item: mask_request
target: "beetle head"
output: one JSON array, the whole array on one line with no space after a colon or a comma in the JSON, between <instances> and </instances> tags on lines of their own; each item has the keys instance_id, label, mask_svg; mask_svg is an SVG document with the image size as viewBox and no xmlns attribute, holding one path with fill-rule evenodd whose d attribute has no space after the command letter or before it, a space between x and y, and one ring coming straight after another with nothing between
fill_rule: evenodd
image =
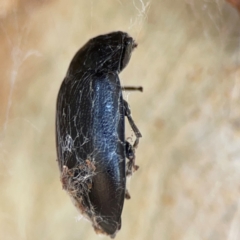
<instances>
[{"instance_id":1,"label":"beetle head","mask_svg":"<svg viewBox=\"0 0 240 240\"><path fill-rule=\"evenodd\" d=\"M122 48L122 54L120 59L120 63L119 72L123 70L127 65L130 60L132 51L137 47L137 45L133 39L133 38L130 37L126 34L123 39Z\"/></svg>"},{"instance_id":2,"label":"beetle head","mask_svg":"<svg viewBox=\"0 0 240 240\"><path fill-rule=\"evenodd\" d=\"M98 36L90 40L77 52L72 61L70 65L69 72L71 74L78 73L76 72L91 70L99 72L106 71L111 71L119 73L128 63L131 57L131 54L133 50L137 45L131 37L126 33L118 31L119 32L114 32L107 34Z\"/></svg>"}]
</instances>

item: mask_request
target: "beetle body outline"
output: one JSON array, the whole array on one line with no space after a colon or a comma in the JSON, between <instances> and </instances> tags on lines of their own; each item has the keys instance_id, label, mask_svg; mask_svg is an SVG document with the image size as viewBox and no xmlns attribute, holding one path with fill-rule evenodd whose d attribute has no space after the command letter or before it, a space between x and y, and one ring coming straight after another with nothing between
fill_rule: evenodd
<instances>
[{"instance_id":1,"label":"beetle body outline","mask_svg":"<svg viewBox=\"0 0 240 240\"><path fill-rule=\"evenodd\" d=\"M135 42L127 33L119 32L113 32L108 34L98 36L88 41L75 55L71 62L66 76L62 83L58 95L57 101L56 124L56 141L58 161L63 189L67 191L80 213L91 221L96 232L105 234L114 238L117 232L121 227L121 215L125 197L130 198L126 186L126 177L139 168L135 164L135 151L141 134L132 119L129 107L122 95L122 89L118 75L123 68L127 65L130 59L132 51L136 46ZM133 146L125 140L125 117L126 115L132 128L136 136L136 140ZM130 161L126 165L126 158Z\"/></svg>"}]
</instances>

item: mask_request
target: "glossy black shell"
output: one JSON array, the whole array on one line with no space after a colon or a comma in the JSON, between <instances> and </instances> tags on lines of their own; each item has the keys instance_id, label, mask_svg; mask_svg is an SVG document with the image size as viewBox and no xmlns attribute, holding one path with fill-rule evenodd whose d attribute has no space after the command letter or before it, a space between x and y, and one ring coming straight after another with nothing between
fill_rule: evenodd
<instances>
[{"instance_id":1,"label":"glossy black shell","mask_svg":"<svg viewBox=\"0 0 240 240\"><path fill-rule=\"evenodd\" d=\"M87 44L77 52L71 63L68 71L59 91L57 102L56 125L56 139L58 162L62 177L63 188L67 191L82 214L91 220L96 231L114 237L116 233L121 227L121 215L123 207L126 187L126 163L125 144L124 107L121 86L118 76L118 74L127 64L130 58L132 50L135 46L133 39L123 32L115 32L108 34L99 36L90 40Z\"/></svg>"}]
</instances>

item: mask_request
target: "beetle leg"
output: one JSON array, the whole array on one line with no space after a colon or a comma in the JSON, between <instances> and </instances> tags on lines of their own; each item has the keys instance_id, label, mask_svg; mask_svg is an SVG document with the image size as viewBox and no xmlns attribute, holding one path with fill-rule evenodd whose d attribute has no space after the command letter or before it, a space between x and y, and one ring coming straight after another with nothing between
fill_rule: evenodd
<instances>
[{"instance_id":1,"label":"beetle leg","mask_svg":"<svg viewBox=\"0 0 240 240\"><path fill-rule=\"evenodd\" d=\"M128 119L129 123L135 134L137 138L143 137L142 136L140 132L134 122L132 118L130 108L127 102L128 101L123 100L124 103L125 115Z\"/></svg>"},{"instance_id":2,"label":"beetle leg","mask_svg":"<svg viewBox=\"0 0 240 240\"><path fill-rule=\"evenodd\" d=\"M127 167L126 174L127 176L131 176L133 171L134 171L138 170L139 166L135 165L135 148L127 141L125 142L126 150L126 157L130 160L127 163Z\"/></svg>"},{"instance_id":3,"label":"beetle leg","mask_svg":"<svg viewBox=\"0 0 240 240\"><path fill-rule=\"evenodd\" d=\"M134 122L132 118L130 109L128 104L127 101L123 100L124 103L125 115L128 119L130 125L133 130L136 137L136 139L133 146L134 149L137 148L139 142L139 138L143 137L142 136L140 132Z\"/></svg>"},{"instance_id":4,"label":"beetle leg","mask_svg":"<svg viewBox=\"0 0 240 240\"><path fill-rule=\"evenodd\" d=\"M125 199L129 200L131 197L128 190L126 188L125 193Z\"/></svg>"}]
</instances>

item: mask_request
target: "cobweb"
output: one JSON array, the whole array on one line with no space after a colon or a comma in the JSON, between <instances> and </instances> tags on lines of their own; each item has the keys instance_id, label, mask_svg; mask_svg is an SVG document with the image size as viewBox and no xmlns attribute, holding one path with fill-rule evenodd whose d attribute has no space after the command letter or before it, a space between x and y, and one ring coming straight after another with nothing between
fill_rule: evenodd
<instances>
[{"instance_id":1,"label":"cobweb","mask_svg":"<svg viewBox=\"0 0 240 240\"><path fill-rule=\"evenodd\" d=\"M8 70L10 75L8 83L9 85L9 91L7 99L7 104L3 126L3 128L1 136L3 137L6 131L8 123L10 113L13 99L14 88L17 80L19 71L21 67L29 57L34 57L32 56L40 57L41 55L38 50L32 49L23 49L23 45L25 45L28 40L28 34L29 28L25 26L19 26L18 15L15 8L12 9L13 18L12 27L15 35L11 35L10 31L12 30L8 29L4 24L4 15L7 14L3 9L0 16L2 19L0 26L2 34L2 40L6 42L6 47L9 51L10 61L10 65Z\"/></svg>"}]
</instances>

